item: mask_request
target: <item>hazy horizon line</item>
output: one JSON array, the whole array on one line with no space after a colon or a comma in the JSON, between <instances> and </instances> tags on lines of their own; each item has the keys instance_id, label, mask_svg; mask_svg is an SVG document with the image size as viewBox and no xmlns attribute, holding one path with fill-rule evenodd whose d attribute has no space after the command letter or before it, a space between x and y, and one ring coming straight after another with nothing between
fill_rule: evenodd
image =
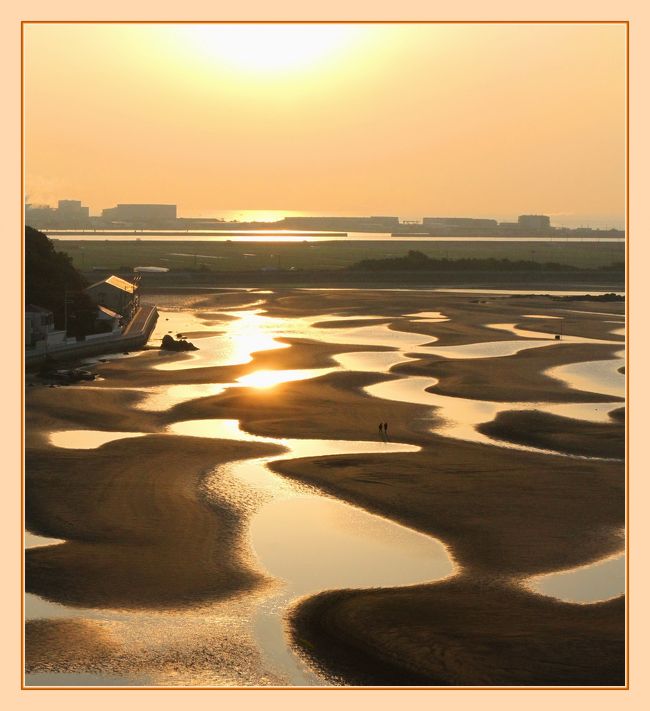
<instances>
[{"instance_id":1,"label":"hazy horizon line","mask_svg":"<svg viewBox=\"0 0 650 711\"><path fill-rule=\"evenodd\" d=\"M224 208L218 209L192 208L184 209L178 203L168 202L117 202L98 208L86 204L81 200L84 205L90 207L91 212L90 217L101 217L101 210L120 204L172 204L176 205L179 218L209 219L210 218L241 222L272 222L280 221L285 217L303 216L308 217L350 217L395 216L401 221L420 221L426 217L439 217L485 219L494 219L500 222L516 221L518 215L548 215L551 219L551 223L557 226L574 226L625 229L625 212L619 215L605 214L588 215L538 210L530 210L507 214L487 214L483 212L474 213L439 210L420 211L417 215L412 212L403 213L391 210L325 210L260 208ZM77 200L80 198L50 198L46 201L29 201L29 195L25 194L24 205L56 207L59 200Z\"/></svg>"}]
</instances>

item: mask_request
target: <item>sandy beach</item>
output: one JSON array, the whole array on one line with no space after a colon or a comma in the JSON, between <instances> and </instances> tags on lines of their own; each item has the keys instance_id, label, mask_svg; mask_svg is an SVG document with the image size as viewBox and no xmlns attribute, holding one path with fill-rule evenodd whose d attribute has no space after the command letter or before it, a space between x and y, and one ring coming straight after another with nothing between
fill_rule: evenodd
<instances>
[{"instance_id":1,"label":"sandy beach","mask_svg":"<svg viewBox=\"0 0 650 711\"><path fill-rule=\"evenodd\" d=\"M21 691L74 690L326 690L368 688L361 706L387 687L471 691L511 689L588 690L576 702L595 705L592 690L639 691L632 643L642 637L627 583L636 581L628 504L641 498L629 484L629 275L636 262L633 170L636 164L633 86L639 51L637 11L618 20L563 8L559 20L505 20L488 6L461 19L413 20L410 12L373 11L366 19L328 20L270 6L266 20L155 20L142 12L131 21L59 20L21 22L21 192L22 392Z\"/></svg>"},{"instance_id":2,"label":"sandy beach","mask_svg":"<svg viewBox=\"0 0 650 711\"><path fill-rule=\"evenodd\" d=\"M243 431L270 438L377 440L377 421L390 420L389 440L421 447L419 452L306 457L273 463L270 468L288 478L441 540L457 567L448 579L411 587L326 591L298 602L291 611L290 633L298 651L348 684L485 685L618 685L624 683L624 598L589 604L572 604L534 593L526 583L531 576L582 566L621 551L625 518L624 427L620 410L606 421L588 422L528 410L503 412L476 428L496 442L465 441L437 434L442 415L429 405L372 398L363 388L413 374L438 379L429 391L449 396L498 402L599 403L623 399L572 387L544 373L551 368L591 360L609 360L625 343L601 312L606 309L620 327L623 305L416 291L285 290L254 297L269 318L328 317L305 335L277 339L286 347L257 351L247 363L161 370L158 364L190 362L187 355L161 355L156 349L94 366L102 380L67 388L28 387L26 402L26 525L31 532L66 542L28 550L26 556L27 592L70 606L158 612L200 609L275 585L256 560L245 537L250 511L213 492L206 498L205 482L216 466L283 451L273 444L173 435L166 428L185 420L237 419ZM338 353L390 352L390 346L324 342L332 330L385 324L397 332L422 334L427 348L519 339L517 335L488 326L503 323L554 335L557 327L552 320L527 315L564 316L565 341L500 357L454 358L425 354L394 366L390 373L336 370ZM170 648L136 652L132 644L121 650L109 622L37 619L26 628L27 671L83 671L85 660L100 659L116 674L126 673L130 662L146 671L168 669ZM259 370L324 369L332 372L267 388L239 386L156 410L139 409L148 388L228 383ZM236 317L219 312L251 304L251 294L191 296L186 305L199 315L206 329L186 332L202 348L206 331L218 332ZM74 429L140 433L138 437L115 440L94 449L53 447L49 433ZM205 679L190 672L189 650L178 648L179 672L184 679ZM424 322L403 315L441 311L448 321ZM249 677L260 684L282 683L279 677L257 671ZM552 450L544 453L500 446L498 441ZM570 342L570 336L611 341L607 343ZM242 649L251 642L242 631Z\"/></svg>"}]
</instances>

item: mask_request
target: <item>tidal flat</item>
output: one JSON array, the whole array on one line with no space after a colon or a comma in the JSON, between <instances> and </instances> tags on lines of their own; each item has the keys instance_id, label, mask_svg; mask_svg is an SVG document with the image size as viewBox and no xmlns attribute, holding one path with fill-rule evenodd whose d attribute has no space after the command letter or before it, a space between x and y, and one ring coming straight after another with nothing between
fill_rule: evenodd
<instances>
[{"instance_id":1,"label":"tidal flat","mask_svg":"<svg viewBox=\"0 0 650 711\"><path fill-rule=\"evenodd\" d=\"M428 290L287 289L145 295L142 299L158 305L161 317L146 351L93 364L96 381L51 389L29 375L26 396L26 684L38 686L190 686L213 687L367 685L468 686L618 686L625 683L625 575L620 560L625 548L624 376L624 304ZM167 354L156 348L167 333L192 334L199 351Z\"/></svg>"}]
</instances>

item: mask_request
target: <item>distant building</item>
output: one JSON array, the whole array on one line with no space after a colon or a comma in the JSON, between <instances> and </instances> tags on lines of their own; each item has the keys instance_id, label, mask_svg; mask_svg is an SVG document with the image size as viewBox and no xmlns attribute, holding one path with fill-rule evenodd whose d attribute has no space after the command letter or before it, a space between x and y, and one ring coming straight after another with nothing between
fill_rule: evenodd
<instances>
[{"instance_id":1,"label":"distant building","mask_svg":"<svg viewBox=\"0 0 650 711\"><path fill-rule=\"evenodd\" d=\"M398 216L371 216L370 220L375 223L380 224L383 226L393 228L398 228L400 223Z\"/></svg>"},{"instance_id":2,"label":"distant building","mask_svg":"<svg viewBox=\"0 0 650 711\"><path fill-rule=\"evenodd\" d=\"M486 231L497 230L497 221L492 219L457 217L423 217L422 226L428 229L436 229L446 231L460 232L477 230Z\"/></svg>"},{"instance_id":3,"label":"distant building","mask_svg":"<svg viewBox=\"0 0 650 711\"><path fill-rule=\"evenodd\" d=\"M102 219L114 222L123 222L133 224L146 224L159 225L162 223L175 222L177 217L177 206L170 204L119 204L115 207L111 208L107 208L102 211Z\"/></svg>"},{"instance_id":4,"label":"distant building","mask_svg":"<svg viewBox=\"0 0 650 711\"><path fill-rule=\"evenodd\" d=\"M82 208L82 204L80 200L71 200L67 199L63 200L58 200L58 211L69 211L74 212L79 210Z\"/></svg>"},{"instance_id":5,"label":"distant building","mask_svg":"<svg viewBox=\"0 0 650 711\"><path fill-rule=\"evenodd\" d=\"M59 200L57 209L50 206L27 204L25 206L25 220L27 224L36 228L82 228L90 226L89 208L82 205L81 201L77 200Z\"/></svg>"},{"instance_id":6,"label":"distant building","mask_svg":"<svg viewBox=\"0 0 650 711\"><path fill-rule=\"evenodd\" d=\"M518 225L521 229L538 232L551 230L550 217L545 215L520 215L518 218Z\"/></svg>"},{"instance_id":7,"label":"distant building","mask_svg":"<svg viewBox=\"0 0 650 711\"><path fill-rule=\"evenodd\" d=\"M25 307L25 346L28 348L40 347L46 349L48 345L55 345L65 342L66 335L64 330L56 330L54 323L54 317L52 311L36 305L30 304Z\"/></svg>"},{"instance_id":8,"label":"distant building","mask_svg":"<svg viewBox=\"0 0 650 711\"><path fill-rule=\"evenodd\" d=\"M107 278L97 282L86 288L86 292L96 305L105 307L129 320L131 317L136 305L137 293L137 285L127 281L115 275L112 275Z\"/></svg>"},{"instance_id":9,"label":"distant building","mask_svg":"<svg viewBox=\"0 0 650 711\"><path fill-rule=\"evenodd\" d=\"M25 223L36 228L43 226L52 226L56 220L57 213L53 208L47 205L29 204L25 204Z\"/></svg>"},{"instance_id":10,"label":"distant building","mask_svg":"<svg viewBox=\"0 0 650 711\"><path fill-rule=\"evenodd\" d=\"M498 235L515 236L522 234L522 229L518 222L498 222Z\"/></svg>"},{"instance_id":11,"label":"distant building","mask_svg":"<svg viewBox=\"0 0 650 711\"><path fill-rule=\"evenodd\" d=\"M378 232L391 231L399 226L399 218L394 216L322 216L318 217L312 216L290 216L277 223L274 223L274 227L288 228L306 230L376 231Z\"/></svg>"},{"instance_id":12,"label":"distant building","mask_svg":"<svg viewBox=\"0 0 650 711\"><path fill-rule=\"evenodd\" d=\"M83 206L80 200L58 200L58 207L57 211L60 217L69 217L74 219L83 218L89 218L89 209L87 206Z\"/></svg>"}]
</instances>

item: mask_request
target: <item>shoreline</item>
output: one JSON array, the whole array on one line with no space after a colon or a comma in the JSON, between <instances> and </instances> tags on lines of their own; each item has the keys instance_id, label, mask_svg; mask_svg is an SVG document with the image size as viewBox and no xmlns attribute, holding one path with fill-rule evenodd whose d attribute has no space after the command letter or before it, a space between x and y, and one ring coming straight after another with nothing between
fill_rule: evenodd
<instances>
[{"instance_id":1,"label":"shoreline","mask_svg":"<svg viewBox=\"0 0 650 711\"><path fill-rule=\"evenodd\" d=\"M52 447L27 453L27 485L26 526L30 531L65 540L59 544L26 550L26 591L52 601L83 607L178 609L196 604L204 598L213 599L269 583L257 569L242 542L242 517L225 502L206 501L201 491L206 474L215 464L276 452L274 446L151 434L137 439L117 440L91 450L64 449ZM140 466L144 456L148 467ZM191 548L191 557L182 553Z\"/></svg>"},{"instance_id":2,"label":"shoreline","mask_svg":"<svg viewBox=\"0 0 650 711\"><path fill-rule=\"evenodd\" d=\"M625 683L625 665L615 661L625 655L624 638L617 630L625 622L625 604L623 598L587 605L570 605L505 586L487 586L464 580L460 576L426 586L386 590L350 591L328 591L303 601L291 611L289 620L293 642L300 645L305 656L334 675L338 674L351 678L354 686L491 687L552 687L571 686L622 687ZM530 661L530 638L534 641L534 661Z\"/></svg>"},{"instance_id":3,"label":"shoreline","mask_svg":"<svg viewBox=\"0 0 650 711\"><path fill-rule=\"evenodd\" d=\"M147 353L98 365L105 381L74 387L75 398L64 388L29 388L27 401L28 521L40 533L68 539L73 542L29 551L29 590L62 596L74 604L128 601L161 609L196 603L202 592L214 600L254 581L231 570L251 570L239 538L245 515L211 504L208 517L198 516L203 463L257 456L267 450L260 444L183 437L162 433L171 422L222 417L240 420L242 429L264 436L333 439L376 439L376 422L390 420L392 440L423 446L419 453L345 455L285 460L272 465L271 470L442 540L460 569L454 577L429 585L371 590L332 591L298 602L291 615L294 637L307 641L311 655L325 665L346 648L364 674L384 670L387 678L461 685L474 675L487 680L486 659L473 659L473 651L492 640L504 669L518 667L522 658L530 660L522 683L549 683L547 672L588 680L593 672L617 684L621 674L624 600L586 606L557 602L518 587L527 577L599 559L620 549L620 530L624 524L624 483L620 463L573 459L445 438L429 431L437 422L435 407L374 399L361 390L369 384L401 377L403 365L388 374L344 371L264 389L242 387L153 412L133 408L143 395L118 387L226 382L257 369L305 368L331 364L331 356L341 352L390 350L385 347L341 345L291 338L291 348L256 352L249 364L173 371L152 371L158 354ZM406 313L436 309L450 314L451 322L421 324L440 343L468 342L479 333L498 341L508 334L483 328L488 322L517 320L516 314L568 311L569 306L541 298L521 300L489 297L486 303L473 303L470 295L399 292L378 301L376 292L330 292L283 290L264 297L264 310L270 316L378 315L392 322ZM60 450L48 445L42 432L78 428L146 432L148 436L112 442L94 450ZM566 344L522 352L521 379L532 379L562 347L579 360L587 346ZM93 549L114 572L109 590L101 594L100 570L90 554ZM192 309L218 315L220 296L206 294ZM218 546L175 545L174 536L186 542L215 531ZM605 328L586 314L574 326L595 337ZM453 362L475 377L486 370L486 359ZM575 659L555 643L571 629ZM539 616L538 637L526 640L523 630ZM142 545L124 545L131 529L150 553L142 559ZM445 636L435 637L441 622L431 611L444 609ZM574 401L581 393L559 384L563 399ZM85 589L68 590L70 577L86 579ZM170 580L166 602L156 598L156 588ZM429 649L460 661L444 665ZM552 664L556 654L565 660L564 673ZM583 652L590 661L590 672L576 660ZM508 372L515 357L502 358L502 372ZM41 624L40 640L47 629L65 646L65 639ZM135 591L130 583L135 570L141 584ZM474 609L472 627L461 622ZM598 302L586 305L586 311L603 309ZM612 315L620 314L622 303L612 305ZM123 472L125 452L133 463ZM516 612L516 623L508 620L507 610ZM141 462L152 468L147 476L141 471ZM485 619L480 625L475 617L481 609ZM412 646L420 639L419 658ZM498 683L498 673L485 683ZM254 295L241 293L242 303ZM184 575L172 573L182 564ZM417 619L403 617L411 609Z\"/></svg>"},{"instance_id":4,"label":"shoreline","mask_svg":"<svg viewBox=\"0 0 650 711\"><path fill-rule=\"evenodd\" d=\"M609 423L592 423L530 410L499 412L492 422L478 425L477 429L482 433L504 441L563 452L572 455L591 457L613 458L623 462L625 454L625 429L624 422L617 421L614 416Z\"/></svg>"}]
</instances>

